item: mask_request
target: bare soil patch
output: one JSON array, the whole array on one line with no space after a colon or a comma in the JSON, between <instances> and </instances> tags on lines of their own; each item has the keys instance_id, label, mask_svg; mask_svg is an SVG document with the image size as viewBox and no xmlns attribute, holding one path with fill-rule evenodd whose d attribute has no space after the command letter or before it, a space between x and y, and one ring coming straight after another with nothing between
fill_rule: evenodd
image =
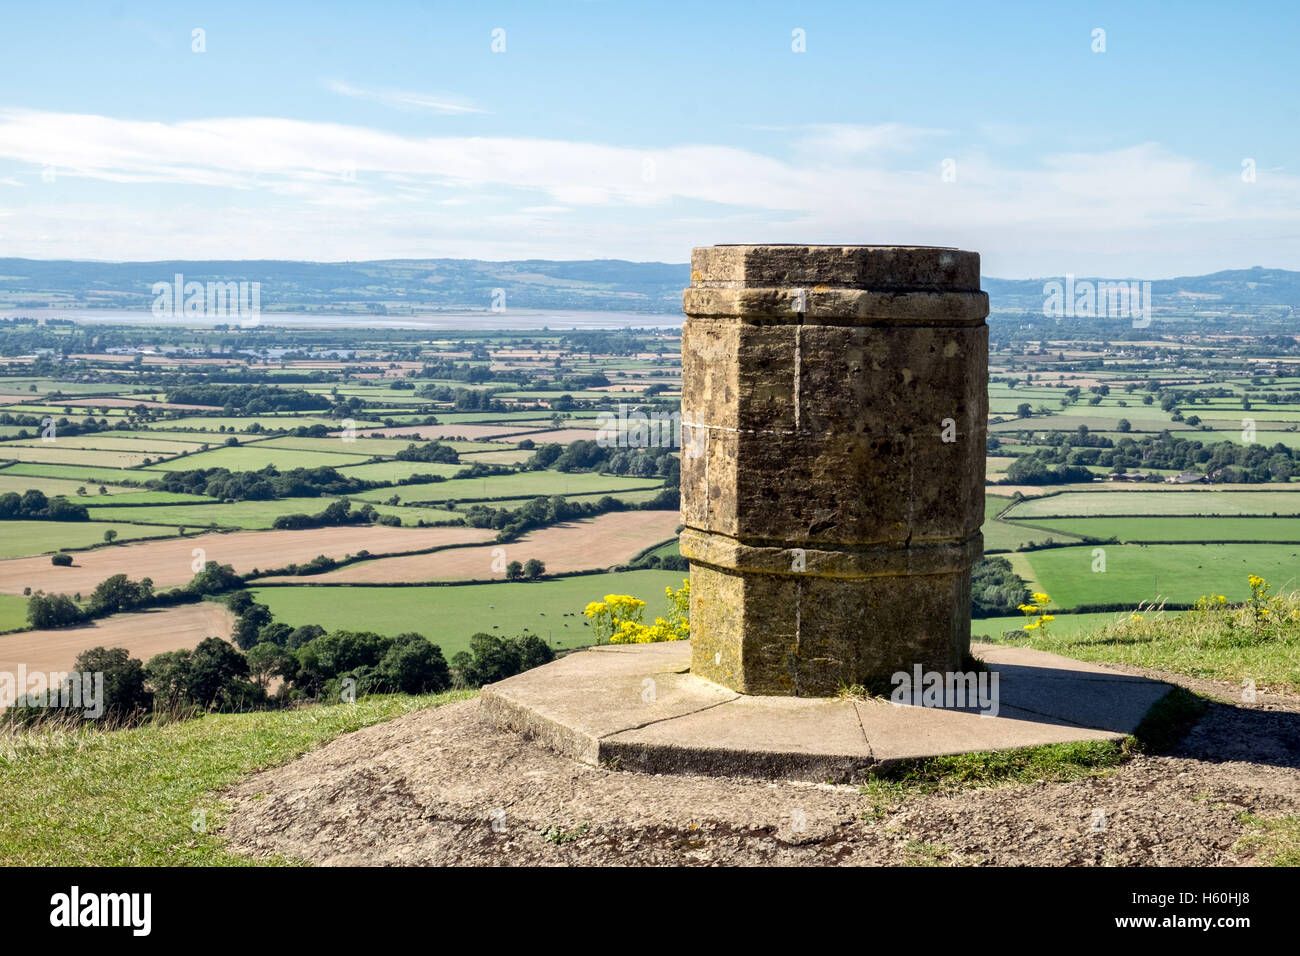
<instances>
[{"instance_id":1,"label":"bare soil patch","mask_svg":"<svg viewBox=\"0 0 1300 956\"><path fill-rule=\"evenodd\" d=\"M1300 811L1300 698L1262 697L1253 706L1214 703L1187 737L1168 754L1138 757L1112 772L1071 782L1002 786L909 796L883 808L854 787L669 775L644 775L578 764L488 722L475 699L357 731L280 768L254 775L225 794L234 804L225 832L234 850L256 856L275 854L331 865L918 865L1250 865L1256 851L1234 847L1249 830L1237 817L1243 811L1269 818ZM1096 809L1105 811L1105 829L1092 828Z\"/></svg>"},{"instance_id":2,"label":"bare soil patch","mask_svg":"<svg viewBox=\"0 0 1300 956\"><path fill-rule=\"evenodd\" d=\"M53 567L49 555L0 561L0 593L21 594L26 587L51 593L89 594L101 580L122 572L135 580L150 577L157 589L184 585L193 577L195 561L213 561L234 566L236 573L281 568L293 563L304 563L321 554L338 559L366 550L376 554L403 552L453 544L481 542L495 537L491 530L461 527L399 528L376 526L346 526L304 530L213 533L112 546L74 554L72 567Z\"/></svg>"}]
</instances>

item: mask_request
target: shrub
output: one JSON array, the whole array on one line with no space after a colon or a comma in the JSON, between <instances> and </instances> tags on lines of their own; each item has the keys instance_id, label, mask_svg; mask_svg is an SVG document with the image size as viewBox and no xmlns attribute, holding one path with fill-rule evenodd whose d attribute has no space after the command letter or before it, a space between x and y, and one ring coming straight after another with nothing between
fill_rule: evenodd
<instances>
[{"instance_id":1,"label":"shrub","mask_svg":"<svg viewBox=\"0 0 1300 956\"><path fill-rule=\"evenodd\" d=\"M73 557L69 554L60 552L53 555L51 559L52 565L56 566L67 567L73 565Z\"/></svg>"},{"instance_id":2,"label":"shrub","mask_svg":"<svg viewBox=\"0 0 1300 956\"><path fill-rule=\"evenodd\" d=\"M27 617L32 626L38 628L51 628L68 626L79 623L85 619L85 613L71 598L62 594L47 595L37 592L29 597Z\"/></svg>"}]
</instances>

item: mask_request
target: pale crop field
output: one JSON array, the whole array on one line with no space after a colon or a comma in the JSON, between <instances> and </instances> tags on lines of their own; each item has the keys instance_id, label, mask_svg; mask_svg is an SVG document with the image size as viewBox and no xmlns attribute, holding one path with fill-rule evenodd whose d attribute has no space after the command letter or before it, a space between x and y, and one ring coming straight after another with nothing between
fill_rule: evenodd
<instances>
[{"instance_id":1,"label":"pale crop field","mask_svg":"<svg viewBox=\"0 0 1300 956\"><path fill-rule=\"evenodd\" d=\"M14 673L20 664L25 665L29 673L67 672L72 670L79 653L94 647L125 648L131 656L144 661L159 653L194 647L207 637L231 638L234 618L223 605L210 601L169 608L119 614L74 627L25 631L0 637L0 672Z\"/></svg>"},{"instance_id":2,"label":"pale crop field","mask_svg":"<svg viewBox=\"0 0 1300 956\"><path fill-rule=\"evenodd\" d=\"M1156 492L1140 491L1110 494L1066 493L1025 500L1013 507L1004 517L1011 518L1113 516L1120 515L1146 516L1251 515L1300 515L1300 485L1296 491L1219 491L1209 488L1193 490Z\"/></svg>"},{"instance_id":3,"label":"pale crop field","mask_svg":"<svg viewBox=\"0 0 1300 956\"><path fill-rule=\"evenodd\" d=\"M681 519L678 510L611 512L597 517L555 525L531 531L512 542L454 548L423 555L378 559L311 576L310 581L326 583L417 583L456 580L504 580L506 563L513 561L523 563L532 558L543 561L549 574L606 568L626 562L645 549L674 536Z\"/></svg>"},{"instance_id":4,"label":"pale crop field","mask_svg":"<svg viewBox=\"0 0 1300 956\"><path fill-rule=\"evenodd\" d=\"M378 525L358 525L291 531L253 531L226 533L207 533L107 547L75 554L72 567L54 567L46 556L16 558L0 561L0 593L21 594L27 587L58 593L89 595L97 584L116 573L125 573L134 580L151 577L156 588L169 588L187 584L206 560L232 565L237 573L248 573L254 569L271 570L295 563L305 563L321 554L338 559L365 550L375 554L398 553L462 543L469 544L491 540L496 534L490 530L461 527L421 528L396 528Z\"/></svg>"}]
</instances>

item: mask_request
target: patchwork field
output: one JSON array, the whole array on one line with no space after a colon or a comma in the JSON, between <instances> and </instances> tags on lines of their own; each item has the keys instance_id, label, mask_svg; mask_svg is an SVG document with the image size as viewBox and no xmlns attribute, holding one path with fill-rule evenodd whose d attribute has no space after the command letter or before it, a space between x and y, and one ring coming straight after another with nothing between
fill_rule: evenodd
<instances>
[{"instance_id":1,"label":"patchwork field","mask_svg":"<svg viewBox=\"0 0 1300 956\"><path fill-rule=\"evenodd\" d=\"M338 559L366 550L376 554L405 552L462 543L475 543L492 539L493 531L461 527L427 528L395 528L378 525L366 525L287 531L211 533L107 547L75 554L72 567L53 567L48 557L17 558L0 561L0 593L21 594L28 587L50 593L89 594L99 582L117 573L126 573L133 579L151 578L156 588L168 588L186 584L206 560L232 565L241 574L257 569L271 570L295 563L304 563L321 554Z\"/></svg>"},{"instance_id":2,"label":"patchwork field","mask_svg":"<svg viewBox=\"0 0 1300 956\"><path fill-rule=\"evenodd\" d=\"M1018 553L1013 557L1029 566L1031 579L1052 598L1055 607L1069 608L1084 604L1132 604L1162 600L1177 603L1194 603L1201 595L1224 594L1229 601L1240 602L1249 596L1248 576L1253 573L1263 577L1279 590L1300 589L1300 545L1255 543L1251 544L1091 545ZM1098 547L1105 552L1105 572L1092 571Z\"/></svg>"},{"instance_id":3,"label":"patchwork field","mask_svg":"<svg viewBox=\"0 0 1300 956\"><path fill-rule=\"evenodd\" d=\"M1059 541L1068 535L1101 539L1113 537L1122 542L1237 541L1300 542L1300 518L1187 516L1183 517L1148 517L1048 519L1034 519L1033 526L1055 534Z\"/></svg>"},{"instance_id":4,"label":"patchwork field","mask_svg":"<svg viewBox=\"0 0 1300 956\"><path fill-rule=\"evenodd\" d=\"M73 550L103 545L105 532L112 530L120 541L177 535L177 528L155 524L132 524L108 521L64 522L54 521L30 521L20 520L0 522L0 558L11 558L29 555L41 555L63 550ZM50 560L44 559L47 566Z\"/></svg>"},{"instance_id":5,"label":"patchwork field","mask_svg":"<svg viewBox=\"0 0 1300 956\"><path fill-rule=\"evenodd\" d=\"M1139 491L1111 494L1067 493L1024 500L1012 508L1005 518L1078 517L1109 515L1145 516L1272 515L1300 515L1300 495L1293 491L1220 491L1208 490L1153 492Z\"/></svg>"},{"instance_id":6,"label":"patchwork field","mask_svg":"<svg viewBox=\"0 0 1300 956\"><path fill-rule=\"evenodd\" d=\"M272 464L278 469L334 467L365 462L368 456L365 452L343 451L351 446L339 440L339 450L334 452L312 451L274 447L265 442L257 442L235 447L223 447L181 458L171 459L157 466L159 470L177 471L204 468L225 468L235 471L256 471Z\"/></svg>"},{"instance_id":7,"label":"patchwork field","mask_svg":"<svg viewBox=\"0 0 1300 956\"><path fill-rule=\"evenodd\" d=\"M414 630L440 645L446 656L468 649L470 636L480 631L510 637L530 630L547 640L555 649L570 649L595 643L582 612L586 604L610 593L630 594L646 601L645 618L648 622L668 611L665 587L681 588L684 573L664 571L633 571L615 574L584 575L543 581L419 587L309 586L259 587L252 590L256 600L269 606L276 620L296 626L316 622L335 628L394 634Z\"/></svg>"},{"instance_id":8,"label":"patchwork field","mask_svg":"<svg viewBox=\"0 0 1300 956\"><path fill-rule=\"evenodd\" d=\"M49 630L33 630L0 636L0 672L15 673L21 664L30 673L66 672L71 670L79 653L93 647L124 647L131 656L146 660L159 653L193 647L207 637L214 636L229 640L233 626L233 618L224 606L213 602L200 602L176 607L116 615L79 626Z\"/></svg>"},{"instance_id":9,"label":"patchwork field","mask_svg":"<svg viewBox=\"0 0 1300 956\"><path fill-rule=\"evenodd\" d=\"M605 568L624 563L653 544L674 536L681 520L678 510L613 512L583 520L568 522L529 532L513 542L456 548L424 555L379 559L312 576L310 581L325 583L416 583L458 580L504 580L507 562L540 559L550 574ZM280 578L268 578L267 582L284 581Z\"/></svg>"}]
</instances>

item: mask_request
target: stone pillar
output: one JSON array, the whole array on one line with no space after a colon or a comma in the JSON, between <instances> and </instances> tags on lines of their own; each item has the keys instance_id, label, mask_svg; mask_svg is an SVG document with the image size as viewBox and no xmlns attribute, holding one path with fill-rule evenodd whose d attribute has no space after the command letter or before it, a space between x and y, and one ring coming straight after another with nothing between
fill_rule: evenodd
<instances>
[{"instance_id":1,"label":"stone pillar","mask_svg":"<svg viewBox=\"0 0 1300 956\"><path fill-rule=\"evenodd\" d=\"M829 697L845 686L887 687L889 675L902 669L959 670L970 648L970 570L982 553L987 405L987 296L979 290L979 254L935 247L736 245L694 249L690 287L684 292L682 502L681 553L690 560L692 673L745 694Z\"/></svg>"}]
</instances>

